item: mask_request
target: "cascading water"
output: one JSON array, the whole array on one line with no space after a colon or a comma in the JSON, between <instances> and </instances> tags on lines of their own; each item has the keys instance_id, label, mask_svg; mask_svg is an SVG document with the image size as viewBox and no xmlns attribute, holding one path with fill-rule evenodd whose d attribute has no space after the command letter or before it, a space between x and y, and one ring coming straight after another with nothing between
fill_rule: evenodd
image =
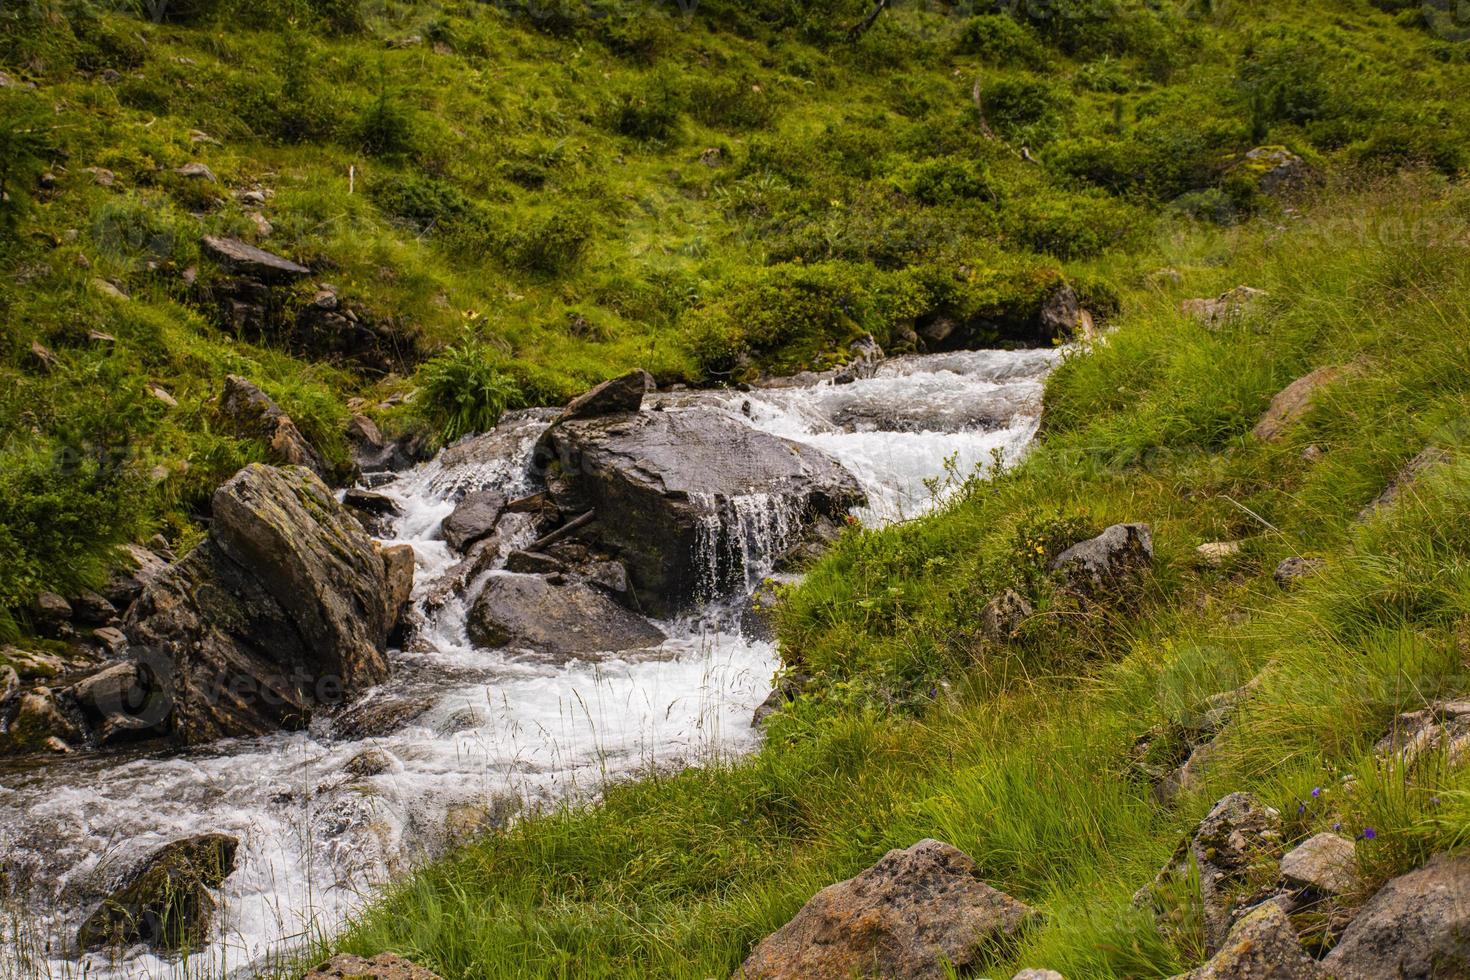
<instances>
[{"instance_id":1,"label":"cascading water","mask_svg":"<svg viewBox=\"0 0 1470 980\"><path fill-rule=\"evenodd\" d=\"M186 752L136 751L50 760L44 767L0 769L0 888L25 897L0 926L0 975L153 976L246 973L311 936L332 932L389 877L439 852L461 834L505 819L519 808L594 797L605 783L662 767L690 765L746 752L756 744L750 713L766 694L778 658L771 644L742 638L717 614L722 596L758 585L794 535L801 501L755 489L732 499L701 501L708 516L701 545L710 614L662 625L672 638L652 651L563 661L474 647L465 628L477 581L454 587L456 557L437 534L457 495L491 486L513 496L532 490L527 461L548 414L521 412L473 452L453 446L435 460L376 488L400 506L393 537L414 547L417 564L415 598L424 621L409 649L394 652L394 676L373 696L414 707L407 724L376 738L337 732L327 720L305 732L226 741ZM1059 355L1050 351L988 352L896 358L881 364L875 377L846 385L653 395L647 404L670 409L709 403L743 415L756 428L823 449L850 468L870 497L859 518L872 524L914 516L932 504L947 461L963 475L1000 453L1010 461L1026 446L1038 424L1042 380ZM235 871L224 883L212 945L188 962L163 960L143 950L70 960L68 947L80 920L101 898L110 873L167 840L208 830L234 834L243 842ZM529 525L502 543L505 550L529 541ZM371 750L381 764L367 770L352 763Z\"/></svg>"}]
</instances>

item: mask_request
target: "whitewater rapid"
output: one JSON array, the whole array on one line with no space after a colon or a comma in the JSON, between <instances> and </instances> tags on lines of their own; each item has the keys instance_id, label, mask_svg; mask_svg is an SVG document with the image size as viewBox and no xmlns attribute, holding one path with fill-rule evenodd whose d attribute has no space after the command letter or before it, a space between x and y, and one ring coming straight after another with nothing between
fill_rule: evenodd
<instances>
[{"instance_id":1,"label":"whitewater rapid","mask_svg":"<svg viewBox=\"0 0 1470 980\"><path fill-rule=\"evenodd\" d=\"M759 741L750 716L767 694L779 658L771 643L743 638L714 606L679 622L661 624L672 639L647 653L563 660L474 647L464 625L478 582L441 603L427 601L457 560L437 532L459 494L492 487L514 496L534 489L527 465L546 413L520 413L501 424L496 455L467 458L453 450L376 488L403 510L386 540L409 543L417 556L415 597L425 621L408 649L392 651L393 676L375 695L421 703L407 726L375 738L344 737L325 719L305 732L224 741L189 751L136 751L56 759L41 767L0 769L0 890L9 889L0 934L0 976L158 977L252 972L311 937L331 934L385 882L468 835L538 807L594 799L605 784L663 768L706 764L750 752ZM873 377L842 385L651 394L644 406L717 405L767 432L823 449L849 468L870 496L857 518L874 525L919 515L941 498L954 481L998 461L1015 462L1039 425L1042 383L1060 353L1027 349L903 357L881 362ZM79 922L101 898L109 875L167 840L204 832L232 833L242 841L236 869L224 883L213 943L187 962L166 961L142 949L72 960L67 951ZM763 514L756 487L735 518L749 523L744 578L752 585L770 569L762 548L782 534L781 514ZM347 765L372 749L387 765L375 775L352 776Z\"/></svg>"}]
</instances>

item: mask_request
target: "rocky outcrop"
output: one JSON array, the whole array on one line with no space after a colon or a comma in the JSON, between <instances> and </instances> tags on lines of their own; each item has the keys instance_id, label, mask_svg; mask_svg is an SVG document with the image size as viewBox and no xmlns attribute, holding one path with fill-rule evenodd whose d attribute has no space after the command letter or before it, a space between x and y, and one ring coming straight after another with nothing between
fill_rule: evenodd
<instances>
[{"instance_id":1,"label":"rocky outcrop","mask_svg":"<svg viewBox=\"0 0 1470 980\"><path fill-rule=\"evenodd\" d=\"M731 414L710 407L671 411L650 411L567 421L550 427L537 450L554 501L564 514L595 513L594 535L625 563L640 607L658 614L672 613L688 605L702 590L729 591L746 586L748 547L756 540L776 559L795 550L814 524L839 519L864 497L854 478L826 453L757 431Z\"/></svg>"},{"instance_id":2,"label":"rocky outcrop","mask_svg":"<svg viewBox=\"0 0 1470 980\"><path fill-rule=\"evenodd\" d=\"M1246 153L1244 159L1234 170L1255 180L1260 191L1268 195L1275 195L1299 189L1305 184L1309 169L1302 157L1279 145L1268 145L1254 148Z\"/></svg>"},{"instance_id":3,"label":"rocky outcrop","mask_svg":"<svg viewBox=\"0 0 1470 980\"><path fill-rule=\"evenodd\" d=\"M218 888L234 868L238 839L224 834L206 834L169 843L146 857L132 870L80 927L77 944L85 951L109 946L124 947L140 942L164 951L200 950L205 946L217 904L210 891Z\"/></svg>"},{"instance_id":4,"label":"rocky outcrop","mask_svg":"<svg viewBox=\"0 0 1470 980\"><path fill-rule=\"evenodd\" d=\"M1014 638L1024 623L1035 611L1028 600L1013 589L1006 589L988 602L980 612L980 625L982 635L991 642L998 645L1007 643Z\"/></svg>"},{"instance_id":5,"label":"rocky outcrop","mask_svg":"<svg viewBox=\"0 0 1470 980\"><path fill-rule=\"evenodd\" d=\"M953 846L926 839L906 849L892 851L856 877L823 889L786 925L758 944L735 975L736 980L849 980L854 977L942 978L975 962L987 945L1016 935L1032 912L1027 906L985 883L975 862Z\"/></svg>"},{"instance_id":6,"label":"rocky outcrop","mask_svg":"<svg viewBox=\"0 0 1470 980\"><path fill-rule=\"evenodd\" d=\"M302 976L302 980L440 980L438 975L401 957L388 953L381 953L369 959L347 954L340 954L314 967Z\"/></svg>"},{"instance_id":7,"label":"rocky outcrop","mask_svg":"<svg viewBox=\"0 0 1470 980\"><path fill-rule=\"evenodd\" d=\"M390 618L385 564L370 538L313 473L300 467L277 469L253 463L217 490L213 498L214 521L208 539L149 586L129 613L127 629L148 687L167 704L168 716L160 721L176 739L188 743L304 726L318 706L334 703L387 677L385 650Z\"/></svg>"},{"instance_id":8,"label":"rocky outcrop","mask_svg":"<svg viewBox=\"0 0 1470 980\"><path fill-rule=\"evenodd\" d=\"M1470 857L1439 855L1423 867L1390 881L1365 904L1322 965L1327 973L1338 980L1380 980L1384 978L1444 978L1470 976Z\"/></svg>"},{"instance_id":9,"label":"rocky outcrop","mask_svg":"<svg viewBox=\"0 0 1470 980\"><path fill-rule=\"evenodd\" d=\"M213 236L205 236L202 241L205 253L231 272L248 276L272 284L288 283L310 274L309 269L293 261L258 248L237 239Z\"/></svg>"},{"instance_id":10,"label":"rocky outcrop","mask_svg":"<svg viewBox=\"0 0 1470 980\"><path fill-rule=\"evenodd\" d=\"M1279 812L1261 803L1248 793L1237 792L1220 799L1187 839L1181 843L1171 860L1153 881L1135 896L1136 905L1152 907L1164 929L1176 928L1181 919L1187 919L1188 909L1197 900L1202 909L1207 950L1212 954L1221 948L1231 927L1239 891L1256 878L1275 877L1275 857L1281 845L1281 820ZM1195 867L1198 871L1198 896L1186 894Z\"/></svg>"},{"instance_id":11,"label":"rocky outcrop","mask_svg":"<svg viewBox=\"0 0 1470 980\"><path fill-rule=\"evenodd\" d=\"M441 530L445 540L454 550L463 554L474 544L493 533L507 503L506 495L492 490L485 490L468 494L456 506L453 512L444 519Z\"/></svg>"},{"instance_id":12,"label":"rocky outcrop","mask_svg":"<svg viewBox=\"0 0 1470 980\"><path fill-rule=\"evenodd\" d=\"M47 687L41 686L19 693L3 718L4 726L0 733L0 751L15 754L43 752L64 752L85 740L86 730L82 719L73 706L67 703L58 693Z\"/></svg>"},{"instance_id":13,"label":"rocky outcrop","mask_svg":"<svg viewBox=\"0 0 1470 980\"><path fill-rule=\"evenodd\" d=\"M569 656L643 649L659 645L666 638L662 631L642 617L621 606L599 590L581 582L567 581L556 585L546 577L522 574L503 574L490 577L472 606L468 624L471 638L484 647L510 647L555 656Z\"/></svg>"},{"instance_id":14,"label":"rocky outcrop","mask_svg":"<svg viewBox=\"0 0 1470 980\"><path fill-rule=\"evenodd\" d=\"M1275 902L1266 902L1245 916L1232 928L1218 953L1208 963L1174 980L1327 980L1327 973L1304 951L1287 913Z\"/></svg>"},{"instance_id":15,"label":"rocky outcrop","mask_svg":"<svg viewBox=\"0 0 1470 980\"><path fill-rule=\"evenodd\" d=\"M412 609L412 596L416 569L415 554L411 545L405 544L379 546L385 572L385 587L384 596L389 634L405 624Z\"/></svg>"},{"instance_id":16,"label":"rocky outcrop","mask_svg":"<svg viewBox=\"0 0 1470 980\"><path fill-rule=\"evenodd\" d=\"M1441 758L1453 767L1470 757L1470 700L1437 702L1422 709L1400 714L1394 720L1388 732L1375 746L1375 755L1405 771L1412 769L1425 757Z\"/></svg>"},{"instance_id":17,"label":"rocky outcrop","mask_svg":"<svg viewBox=\"0 0 1470 980\"><path fill-rule=\"evenodd\" d=\"M1345 368L1338 366L1323 366L1298 379L1274 396L1267 409L1252 430L1254 437L1264 442L1277 442L1289 427L1307 415L1315 405L1321 390L1335 381L1343 375Z\"/></svg>"},{"instance_id":18,"label":"rocky outcrop","mask_svg":"<svg viewBox=\"0 0 1470 980\"><path fill-rule=\"evenodd\" d=\"M635 413L639 411L645 394L654 388L653 378L645 371L638 370L598 385L576 398L566 406L559 420L585 419L617 414Z\"/></svg>"},{"instance_id":19,"label":"rocky outcrop","mask_svg":"<svg viewBox=\"0 0 1470 980\"><path fill-rule=\"evenodd\" d=\"M288 414L256 385L238 375L229 375L226 380L219 402L219 412L239 436L262 439L267 445L271 461L282 465L303 466L324 479L328 478L328 469L320 454L302 434Z\"/></svg>"},{"instance_id":20,"label":"rocky outcrop","mask_svg":"<svg viewBox=\"0 0 1470 980\"><path fill-rule=\"evenodd\" d=\"M1154 554L1150 527L1145 524L1119 524L1108 527L1097 537L1076 544L1059 554L1051 563L1051 570L1058 575L1067 590L1086 597L1128 596L1138 591L1153 562Z\"/></svg>"}]
</instances>

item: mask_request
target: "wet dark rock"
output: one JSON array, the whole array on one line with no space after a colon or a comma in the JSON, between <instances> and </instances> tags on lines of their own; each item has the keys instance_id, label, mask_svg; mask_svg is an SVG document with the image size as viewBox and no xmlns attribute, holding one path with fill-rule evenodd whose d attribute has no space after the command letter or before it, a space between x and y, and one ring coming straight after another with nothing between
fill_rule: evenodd
<instances>
[{"instance_id":1,"label":"wet dark rock","mask_svg":"<svg viewBox=\"0 0 1470 980\"><path fill-rule=\"evenodd\" d=\"M777 560L796 549L820 519L838 520L864 499L857 482L838 462L822 452L757 431L733 415L716 409L701 408L573 420L551 426L538 447L552 498L563 514L595 513L591 534L626 564L639 607L663 616L690 604L712 561L725 591L744 584L744 541L723 533L711 543L710 529L735 527L741 518L772 522L784 515L787 535L767 535Z\"/></svg>"},{"instance_id":2,"label":"wet dark rock","mask_svg":"<svg viewBox=\"0 0 1470 980\"><path fill-rule=\"evenodd\" d=\"M343 769L347 774L359 778L367 778L392 771L396 761L390 753L380 748L369 748L355 755L344 764Z\"/></svg>"},{"instance_id":3,"label":"wet dark rock","mask_svg":"<svg viewBox=\"0 0 1470 980\"><path fill-rule=\"evenodd\" d=\"M614 560L595 560L576 565L573 569L574 573L586 581L605 590L615 596L624 597L630 590L630 580L626 568L621 562Z\"/></svg>"},{"instance_id":4,"label":"wet dark rock","mask_svg":"<svg viewBox=\"0 0 1470 980\"><path fill-rule=\"evenodd\" d=\"M396 501L386 495L359 488L351 488L344 493L343 503L348 507L374 516L399 516L401 511Z\"/></svg>"},{"instance_id":5,"label":"wet dark rock","mask_svg":"<svg viewBox=\"0 0 1470 980\"><path fill-rule=\"evenodd\" d=\"M145 858L83 923L78 934L78 945L85 950L127 946L140 942L164 951L198 951L206 945L217 904L209 890L218 888L234 869L239 840L225 834L206 834L168 843Z\"/></svg>"},{"instance_id":6,"label":"wet dark rock","mask_svg":"<svg viewBox=\"0 0 1470 980\"><path fill-rule=\"evenodd\" d=\"M1294 381L1275 396L1251 432L1258 439L1265 442L1277 442L1289 427L1307 415L1316 404L1320 391L1344 375L1345 368L1338 366L1324 366Z\"/></svg>"},{"instance_id":7,"label":"wet dark rock","mask_svg":"<svg viewBox=\"0 0 1470 980\"><path fill-rule=\"evenodd\" d=\"M836 371L832 379L834 384L842 385L873 378L884 356L882 349L870 334L849 345L850 359L846 365Z\"/></svg>"},{"instance_id":8,"label":"wet dark rock","mask_svg":"<svg viewBox=\"0 0 1470 980\"><path fill-rule=\"evenodd\" d=\"M1004 644L1013 639L1022 625L1035 612L1030 602L1013 589L1007 589L987 602L980 615L981 633L994 644Z\"/></svg>"},{"instance_id":9,"label":"wet dark rock","mask_svg":"<svg viewBox=\"0 0 1470 980\"><path fill-rule=\"evenodd\" d=\"M557 586L541 576L507 574L492 576L474 603L469 616L469 633L477 644L487 647L511 647L556 656L568 656L642 649L658 646L666 637L656 626L607 597L602 591L576 581Z\"/></svg>"},{"instance_id":10,"label":"wet dark rock","mask_svg":"<svg viewBox=\"0 0 1470 980\"><path fill-rule=\"evenodd\" d=\"M1052 292L1043 303L1039 316L1044 334L1060 340L1068 340L1092 331L1092 317L1081 306L1076 293L1070 285L1063 284Z\"/></svg>"},{"instance_id":11,"label":"wet dark rock","mask_svg":"<svg viewBox=\"0 0 1470 980\"><path fill-rule=\"evenodd\" d=\"M389 634L403 622L412 605L412 596L416 570L415 553L409 544L382 545L380 549L385 571L385 585L384 596Z\"/></svg>"},{"instance_id":12,"label":"wet dark rock","mask_svg":"<svg viewBox=\"0 0 1470 980\"><path fill-rule=\"evenodd\" d=\"M483 490L469 494L458 503L452 513L442 523L442 533L445 540L456 552L464 553L470 546L494 532L506 505L506 495L494 490Z\"/></svg>"},{"instance_id":13,"label":"wet dark rock","mask_svg":"<svg viewBox=\"0 0 1470 980\"><path fill-rule=\"evenodd\" d=\"M1032 912L1026 905L987 885L974 861L951 845L925 839L906 849L892 851L855 878L827 887L813 897L789 923L758 944L734 976L740 980L843 980L859 976L902 977L912 980L940 979L977 961L989 944L1016 936Z\"/></svg>"},{"instance_id":14,"label":"wet dark rock","mask_svg":"<svg viewBox=\"0 0 1470 980\"><path fill-rule=\"evenodd\" d=\"M1290 557L1280 563L1274 573L1273 578L1278 587L1287 591L1295 588L1302 580L1318 573L1326 565L1322 558L1308 557Z\"/></svg>"},{"instance_id":15,"label":"wet dark rock","mask_svg":"<svg viewBox=\"0 0 1470 980\"><path fill-rule=\"evenodd\" d=\"M566 564L555 558L545 554L521 550L516 550L507 555L505 562L505 569L510 572L530 574L553 574L567 571Z\"/></svg>"},{"instance_id":16,"label":"wet dark rock","mask_svg":"<svg viewBox=\"0 0 1470 980\"><path fill-rule=\"evenodd\" d=\"M381 953L369 959L347 954L340 954L314 967L303 976L301 980L440 980L438 975L429 970L393 954Z\"/></svg>"},{"instance_id":17,"label":"wet dark rock","mask_svg":"<svg viewBox=\"0 0 1470 980\"><path fill-rule=\"evenodd\" d=\"M256 385L236 374L226 378L219 405L220 413L233 427L237 434L262 439L267 443L272 461L280 465L303 466L325 479L328 475L328 469L320 454L304 437L288 414Z\"/></svg>"},{"instance_id":18,"label":"wet dark rock","mask_svg":"<svg viewBox=\"0 0 1470 980\"><path fill-rule=\"evenodd\" d=\"M433 701L425 697L408 697L382 692L372 692L337 713L332 720L331 729L339 737L355 740L382 737L397 731L433 707Z\"/></svg>"},{"instance_id":19,"label":"wet dark rock","mask_svg":"<svg viewBox=\"0 0 1470 980\"><path fill-rule=\"evenodd\" d=\"M104 626L115 621L118 616L118 608L105 597L90 590L84 590L71 602L77 622L92 626Z\"/></svg>"},{"instance_id":20,"label":"wet dark rock","mask_svg":"<svg viewBox=\"0 0 1470 980\"><path fill-rule=\"evenodd\" d=\"M55 750L50 741L56 740L69 745L79 744L86 739L86 729L78 713L51 689L43 686L20 693L11 709L3 731L0 735L0 753L21 754Z\"/></svg>"},{"instance_id":21,"label":"wet dark rock","mask_svg":"<svg viewBox=\"0 0 1470 980\"><path fill-rule=\"evenodd\" d=\"M1327 980L1327 974L1304 950L1286 912L1275 902L1266 902L1242 918L1230 931L1219 952L1208 963L1174 980Z\"/></svg>"},{"instance_id":22,"label":"wet dark rock","mask_svg":"<svg viewBox=\"0 0 1470 980\"><path fill-rule=\"evenodd\" d=\"M231 735L251 735L304 726L316 709L384 680L388 671L385 653L389 625L385 563L367 534L315 475L300 467L279 469L252 463L215 492L212 504L214 518L209 539L148 586L129 613L127 630L149 686L172 706L167 719L160 720L179 742L196 743Z\"/></svg>"},{"instance_id":23,"label":"wet dark rock","mask_svg":"<svg viewBox=\"0 0 1470 980\"><path fill-rule=\"evenodd\" d=\"M1274 878L1277 869L1275 858L1281 844L1281 820L1279 812L1261 803L1249 793L1237 792L1220 799L1187 839L1181 842L1169 864L1162 869L1154 882L1135 895L1135 904L1153 909L1165 930L1177 927L1188 915L1188 906L1196 899L1183 893L1191 879L1192 865L1198 868L1199 900L1203 913L1207 951L1212 954L1221 948L1233 921L1236 901L1254 878Z\"/></svg>"},{"instance_id":24,"label":"wet dark rock","mask_svg":"<svg viewBox=\"0 0 1470 980\"><path fill-rule=\"evenodd\" d=\"M67 693L93 721L99 721L113 714L135 714L147 696L139 674L138 666L130 660L110 665L78 681L67 689Z\"/></svg>"},{"instance_id":25,"label":"wet dark rock","mask_svg":"<svg viewBox=\"0 0 1470 980\"><path fill-rule=\"evenodd\" d=\"M646 371L638 370L595 386L569 403L561 416L561 420L597 418L601 416L636 412L640 410L645 393L654 388L654 381Z\"/></svg>"},{"instance_id":26,"label":"wet dark rock","mask_svg":"<svg viewBox=\"0 0 1470 980\"><path fill-rule=\"evenodd\" d=\"M1150 526L1143 524L1119 524L1108 527L1099 536L1079 543L1065 550L1052 561L1050 569L1060 575L1067 589L1084 596L1125 595L1137 592L1152 565L1154 556Z\"/></svg>"},{"instance_id":27,"label":"wet dark rock","mask_svg":"<svg viewBox=\"0 0 1470 980\"><path fill-rule=\"evenodd\" d=\"M14 667L7 664L0 667L0 712L4 711L9 704L20 692L20 678Z\"/></svg>"},{"instance_id":28,"label":"wet dark rock","mask_svg":"<svg viewBox=\"0 0 1470 980\"><path fill-rule=\"evenodd\" d=\"M751 724L753 728L760 728L769 718L797 700L811 679L808 675L799 673L787 673L779 676L777 681L771 692L754 711Z\"/></svg>"},{"instance_id":29,"label":"wet dark rock","mask_svg":"<svg viewBox=\"0 0 1470 980\"><path fill-rule=\"evenodd\" d=\"M365 474L403 471L427 459L430 454L427 440L422 432L412 431L392 439L385 437L374 421L365 415L357 414L350 419L346 428L346 435L353 448L353 459L359 471Z\"/></svg>"},{"instance_id":30,"label":"wet dark rock","mask_svg":"<svg viewBox=\"0 0 1470 980\"><path fill-rule=\"evenodd\" d=\"M1321 966L1337 980L1381 980L1387 978L1449 978L1470 976L1470 857L1439 855L1421 868L1391 880L1366 903Z\"/></svg>"}]
</instances>

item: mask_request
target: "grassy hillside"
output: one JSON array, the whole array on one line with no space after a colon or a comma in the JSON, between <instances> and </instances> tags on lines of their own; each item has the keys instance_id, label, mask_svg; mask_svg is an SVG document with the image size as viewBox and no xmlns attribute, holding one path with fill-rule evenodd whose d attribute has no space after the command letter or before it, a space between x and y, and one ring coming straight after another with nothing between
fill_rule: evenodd
<instances>
[{"instance_id":1,"label":"grassy hillside","mask_svg":"<svg viewBox=\"0 0 1470 980\"><path fill-rule=\"evenodd\" d=\"M1274 210L1244 152L1256 145L1287 145L1320 171L1388 172L1410 163L1453 175L1465 165L1464 46L1451 16L1417 4L1066 3L1032 7L897 4L858 36L867 3L533 4L367 4L354 0L192 0L128 8L41 0L0 10L0 324L0 631L25 631L24 609L38 589L68 590L97 579L111 544L161 530L188 543L213 486L265 449L221 425L212 402L226 372L246 374L279 400L334 464L347 462L341 428L354 396L389 429L423 425L444 436L492 418L503 404L552 403L634 364L670 381L714 382L841 361L848 340L870 331L891 351L912 343L914 326L943 315L967 323L972 344L1028 336L1040 299L1066 273L1099 313L1114 307L1113 286L1096 257L1146 247L1160 212L1227 223ZM289 292L264 329L235 332L216 299L225 275L200 253L204 233L242 237L313 267L313 277ZM394 352L387 367L339 350L325 360L291 329L321 282ZM177 172L202 163L209 177Z\"/></svg>"},{"instance_id":2,"label":"grassy hillside","mask_svg":"<svg viewBox=\"0 0 1470 980\"><path fill-rule=\"evenodd\" d=\"M1470 404L1470 245L1463 233L1470 197L1430 179L1328 196L1286 227L1266 223L1166 235L1153 258L1182 272L1183 287L1115 267L1126 311L1104 345L1067 361L1048 386L1049 430L1024 464L989 483L972 483L942 514L882 531L852 531L791 598L781 623L784 655L815 677L811 693L775 721L766 749L749 761L613 788L599 807L535 818L422 872L371 911L344 941L352 951L398 950L451 976L728 976L757 940L784 923L817 889L862 870L886 850L936 836L974 855L990 883L1040 908L1046 919L978 976L1008 976L1022 965L1056 968L1069 978L1173 975L1203 958L1197 930L1164 933L1130 901L1218 797L1245 788L1282 810L1291 841L1334 826L1359 837L1358 856L1370 887L1465 839L1470 820L1470 770L1430 762L1409 773L1379 767L1370 750L1397 712L1470 689L1470 554L1466 411ZM1080 614L1038 570L1061 546L1115 520L1152 523L1159 562L1142 599ZM1176 763L1183 735L1216 697L1254 680L1253 692L1224 730L1202 784L1169 807L1153 801L1149 767ZM1323 364L1353 367L1280 442L1263 443L1248 434L1273 394L1295 377ZM1179 298L1244 281L1271 291L1268 305L1217 332L1180 316ZM999 646L980 637L978 609L1003 585L1023 591L1038 609L1017 639ZM1455 460L1421 481L1393 509L1357 519L1397 468L1427 445L1445 449ZM1287 593L1271 579L1278 561L1294 555L1324 558L1324 571ZM1193 549L1214 540L1243 540L1242 554L1221 570L1201 568Z\"/></svg>"}]
</instances>

